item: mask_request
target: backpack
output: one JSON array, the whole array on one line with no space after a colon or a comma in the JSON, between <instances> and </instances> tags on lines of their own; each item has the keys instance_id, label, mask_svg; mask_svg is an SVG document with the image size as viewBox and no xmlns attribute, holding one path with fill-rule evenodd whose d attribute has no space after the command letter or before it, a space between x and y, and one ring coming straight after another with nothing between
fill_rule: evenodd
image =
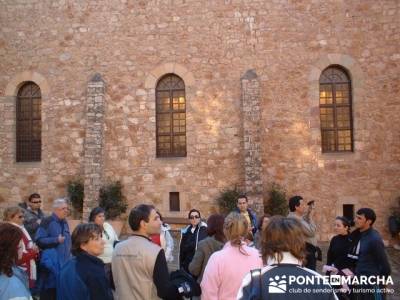
<instances>
[{"instance_id":1,"label":"backpack","mask_svg":"<svg viewBox=\"0 0 400 300\"><path fill-rule=\"evenodd\" d=\"M175 271L170 274L170 279L175 286L179 289L180 288L185 287L186 291L182 294L186 297L192 297L197 296L197 297L201 295L201 288L199 284L191 274L182 269L180 269Z\"/></svg>"},{"instance_id":2,"label":"backpack","mask_svg":"<svg viewBox=\"0 0 400 300\"><path fill-rule=\"evenodd\" d=\"M251 273L251 279L250 288L251 288L249 300L262 300L262 280L261 269L259 268L260 269L255 269L250 271Z\"/></svg>"}]
</instances>

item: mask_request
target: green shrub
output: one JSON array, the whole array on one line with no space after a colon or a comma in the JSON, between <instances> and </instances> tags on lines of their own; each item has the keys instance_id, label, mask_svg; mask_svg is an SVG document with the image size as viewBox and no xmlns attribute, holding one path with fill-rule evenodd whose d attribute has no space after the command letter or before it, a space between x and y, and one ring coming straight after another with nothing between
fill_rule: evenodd
<instances>
[{"instance_id":1,"label":"green shrub","mask_svg":"<svg viewBox=\"0 0 400 300\"><path fill-rule=\"evenodd\" d=\"M283 187L276 183L272 183L272 184L269 190L267 199L264 203L264 213L269 214L272 216L275 215L279 215L286 216L288 213L288 201L286 197L286 192Z\"/></svg>"},{"instance_id":2,"label":"green shrub","mask_svg":"<svg viewBox=\"0 0 400 300\"><path fill-rule=\"evenodd\" d=\"M99 192L99 206L105 209L105 215L107 219L114 219L126 212L128 206L122 193L122 184L118 181L106 185L101 188Z\"/></svg>"},{"instance_id":3,"label":"green shrub","mask_svg":"<svg viewBox=\"0 0 400 300\"><path fill-rule=\"evenodd\" d=\"M220 194L217 199L217 203L222 214L227 214L234 210L237 206L237 204L236 206L238 196L242 194L241 190L236 186L233 189L229 188L222 190Z\"/></svg>"},{"instance_id":4,"label":"green shrub","mask_svg":"<svg viewBox=\"0 0 400 300\"><path fill-rule=\"evenodd\" d=\"M84 193L84 185L81 179L75 179L77 180L72 180L68 182L67 187L67 192L69 199L71 202L73 209L73 217L79 219L81 218L83 209Z\"/></svg>"}]
</instances>

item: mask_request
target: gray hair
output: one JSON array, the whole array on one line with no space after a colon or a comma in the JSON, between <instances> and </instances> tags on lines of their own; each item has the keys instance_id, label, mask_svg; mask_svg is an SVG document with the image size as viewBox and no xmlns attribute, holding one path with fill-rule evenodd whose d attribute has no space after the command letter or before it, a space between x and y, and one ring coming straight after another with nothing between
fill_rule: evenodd
<instances>
[{"instance_id":1,"label":"gray hair","mask_svg":"<svg viewBox=\"0 0 400 300\"><path fill-rule=\"evenodd\" d=\"M58 208L65 204L69 205L68 204L69 202L67 198L58 198L53 201L53 206L52 204L53 209L56 208Z\"/></svg>"}]
</instances>

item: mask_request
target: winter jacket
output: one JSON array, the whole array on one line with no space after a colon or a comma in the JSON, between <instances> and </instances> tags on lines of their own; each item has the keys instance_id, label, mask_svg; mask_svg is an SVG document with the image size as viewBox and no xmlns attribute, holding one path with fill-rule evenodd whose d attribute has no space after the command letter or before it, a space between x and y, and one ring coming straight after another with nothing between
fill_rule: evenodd
<instances>
[{"instance_id":1,"label":"winter jacket","mask_svg":"<svg viewBox=\"0 0 400 300\"><path fill-rule=\"evenodd\" d=\"M210 257L213 253L222 249L225 244L217 240L213 237L208 237L203 240L199 242L198 247L192 260L189 265L189 270L191 274L198 277L198 282L201 282L205 268Z\"/></svg>"},{"instance_id":2,"label":"winter jacket","mask_svg":"<svg viewBox=\"0 0 400 300\"><path fill-rule=\"evenodd\" d=\"M391 270L385 250L383 242L381 236L375 229L371 228L361 233L358 261L356 265L355 274L358 275L374 275L387 276L391 274Z\"/></svg>"},{"instance_id":3,"label":"winter jacket","mask_svg":"<svg viewBox=\"0 0 400 300\"><path fill-rule=\"evenodd\" d=\"M57 300L86 300L90 299L89 290L80 277L77 272L77 261L75 257L66 263L60 271L59 275L57 277Z\"/></svg>"},{"instance_id":4,"label":"winter jacket","mask_svg":"<svg viewBox=\"0 0 400 300\"><path fill-rule=\"evenodd\" d=\"M352 269L353 265L351 259L347 256L350 250L351 240L349 239L349 235L336 235L331 239L329 247L327 254L327 265L332 266L340 270L347 268Z\"/></svg>"},{"instance_id":5,"label":"winter jacket","mask_svg":"<svg viewBox=\"0 0 400 300\"><path fill-rule=\"evenodd\" d=\"M68 224L66 220L61 220L53 213L52 215L43 219L36 233L35 240L38 246L42 249L55 248L58 255L58 260L61 265L62 266L71 256L70 252L71 248L71 237ZM59 243L58 240L59 234L65 237L64 243Z\"/></svg>"},{"instance_id":6,"label":"winter jacket","mask_svg":"<svg viewBox=\"0 0 400 300\"><path fill-rule=\"evenodd\" d=\"M97 258L101 259L104 263L111 263L112 255L114 249L114 245L116 241L119 241L118 236L114 230L111 224L104 222L103 227L102 239L105 241L104 250L104 252Z\"/></svg>"},{"instance_id":7,"label":"winter jacket","mask_svg":"<svg viewBox=\"0 0 400 300\"><path fill-rule=\"evenodd\" d=\"M23 245L22 244L23 249L23 253L21 258L17 260L17 266L21 267L28 275L28 284L29 288L33 288L35 284L36 278L37 280L36 260L38 257L38 252L33 249L33 243L31 238L27 230L22 226L15 223L9 222L11 224L19 228L23 233L22 239Z\"/></svg>"},{"instance_id":8,"label":"winter jacket","mask_svg":"<svg viewBox=\"0 0 400 300\"><path fill-rule=\"evenodd\" d=\"M161 227L160 240L161 246L164 250L166 259L167 262L171 262L173 261L173 257L174 241L170 233L170 226L167 224L163 224Z\"/></svg>"},{"instance_id":9,"label":"winter jacket","mask_svg":"<svg viewBox=\"0 0 400 300\"><path fill-rule=\"evenodd\" d=\"M268 260L267 265L261 269L261 275L255 276L252 283L251 273L248 273L244 278L237 297L238 300L262 299L281 300L338 300L330 285L324 283L321 275L316 272L301 266L301 261L297 260L293 255L288 252L284 252L282 261L278 264L276 260L272 259ZM255 297L261 295L261 298ZM254 289L258 286L258 290Z\"/></svg>"},{"instance_id":10,"label":"winter jacket","mask_svg":"<svg viewBox=\"0 0 400 300\"><path fill-rule=\"evenodd\" d=\"M42 221L41 220L46 217L45 216L45 215L41 209L40 208L37 212L32 210L28 207L27 209L24 209L24 226L29 233L32 238L34 238L37 230L39 228L39 224L38 220Z\"/></svg>"},{"instance_id":11,"label":"winter jacket","mask_svg":"<svg viewBox=\"0 0 400 300\"><path fill-rule=\"evenodd\" d=\"M39 287L40 291L56 288L56 279L62 266L67 262L71 255L70 253L71 245L71 238L67 221L59 219L54 213L52 215L43 219L36 233L35 240L38 246L42 249L40 261L39 276ZM58 237L60 234L66 238L63 243L58 243Z\"/></svg>"},{"instance_id":12,"label":"winter jacket","mask_svg":"<svg viewBox=\"0 0 400 300\"><path fill-rule=\"evenodd\" d=\"M212 254L206 266L201 283L202 293L202 300L217 300L221 299L226 300L235 300L244 277L251 269L262 268L263 264L259 252L255 249L247 246L243 243L240 250L239 247L232 246L230 242L228 242L224 245L223 249Z\"/></svg>"},{"instance_id":13,"label":"winter jacket","mask_svg":"<svg viewBox=\"0 0 400 300\"><path fill-rule=\"evenodd\" d=\"M23 254L21 259L17 261L18 266L22 267L27 273L28 276L29 288L33 288L37 279L37 270L36 261L39 257L39 253L35 250L31 247L33 247L33 243L30 237L28 232L24 229L23 230L24 234L22 239L24 246Z\"/></svg>"},{"instance_id":14,"label":"winter jacket","mask_svg":"<svg viewBox=\"0 0 400 300\"><path fill-rule=\"evenodd\" d=\"M348 259L351 264L351 269L354 274L355 270L355 269L358 259L360 247L360 243L359 242L361 238L361 233L358 228L349 234L349 238L350 242L349 251L347 255Z\"/></svg>"},{"instance_id":15,"label":"winter jacket","mask_svg":"<svg viewBox=\"0 0 400 300\"><path fill-rule=\"evenodd\" d=\"M10 277L2 273L0 275L0 299L15 300L31 300L32 298L28 288L28 279L25 272L20 268L15 266L12 267L13 275Z\"/></svg>"},{"instance_id":16,"label":"winter jacket","mask_svg":"<svg viewBox=\"0 0 400 300\"><path fill-rule=\"evenodd\" d=\"M188 267L191 261L198 246L199 241L200 241L207 237L207 224L201 221L196 227L192 233L192 227L193 226L189 225L182 229L181 230L180 246L179 247L180 251L179 252L179 263L180 267L189 272Z\"/></svg>"},{"instance_id":17,"label":"winter jacket","mask_svg":"<svg viewBox=\"0 0 400 300\"><path fill-rule=\"evenodd\" d=\"M104 264L102 260L83 251L75 257L71 259L63 266L57 279L57 300L112 300L113 298L111 289L105 273Z\"/></svg>"},{"instance_id":18,"label":"winter jacket","mask_svg":"<svg viewBox=\"0 0 400 300\"><path fill-rule=\"evenodd\" d=\"M56 248L49 248L42 251L40 256L39 269L40 275L39 273L39 278L37 286L40 291L44 291L44 290L56 288L56 280L61 268L58 255Z\"/></svg>"},{"instance_id":19,"label":"winter jacket","mask_svg":"<svg viewBox=\"0 0 400 300\"><path fill-rule=\"evenodd\" d=\"M250 225L252 226L252 230L253 236L256 233L257 229L257 218L255 212L248 208L247 211L249 215L251 223ZM233 210L238 213L241 213L238 207Z\"/></svg>"}]
</instances>

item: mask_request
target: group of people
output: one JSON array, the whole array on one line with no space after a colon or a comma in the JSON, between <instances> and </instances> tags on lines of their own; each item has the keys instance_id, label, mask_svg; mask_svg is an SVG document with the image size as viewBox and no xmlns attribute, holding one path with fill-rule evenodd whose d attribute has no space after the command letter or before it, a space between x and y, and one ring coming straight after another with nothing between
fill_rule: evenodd
<instances>
[{"instance_id":1,"label":"group of people","mask_svg":"<svg viewBox=\"0 0 400 300\"><path fill-rule=\"evenodd\" d=\"M42 300L63 299L72 299L65 296L71 291L70 287L62 288L67 279L61 271L72 263L71 253L74 257L74 262L78 261L77 278L84 278L83 281L90 286L91 275L86 277L87 270L92 270L87 262L95 262L102 271L106 274L103 283L108 283L111 276L111 259L114 246L118 241L118 237L111 225L105 221L105 212L103 208L97 207L92 210L89 217L89 223L78 225L71 236L68 223L66 219L69 214L69 204L67 200L62 198L53 201L52 213L47 217L41 209L41 196L36 193L31 195L26 203L22 203L18 206L5 208L3 221L0 225L2 233L0 237L0 266L10 266L1 269L0 292L0 299L31 299L30 296L38 297ZM11 239L4 238L14 231L22 232L22 239L19 234L13 234ZM112 299L112 294L107 297L97 299ZM14 243L18 243L18 248L13 247ZM99 288L94 289L98 295ZM18 276L20 274L28 276Z\"/></svg>"},{"instance_id":2,"label":"group of people","mask_svg":"<svg viewBox=\"0 0 400 300\"><path fill-rule=\"evenodd\" d=\"M308 299L383 299L378 285L364 287L367 292L354 293L351 286L331 286L324 280L307 281L304 285L294 281L291 287L297 292L290 294L287 288L288 276L322 278L316 271L316 262L322 256L316 240L316 226L313 219L315 207L312 201L307 203L300 195L289 199L289 215L285 217L264 215L257 221L256 214L249 208L247 196L242 195L237 198L237 208L226 216L214 213L204 223L199 210L193 209L188 212L189 225L182 229L179 244L179 270L170 274L167 263L173 261L174 242L169 230L169 226L162 221L162 216L153 205L141 204L130 210L128 221L133 232L127 239L120 241L112 226L105 221L105 210L98 206L92 210L87 223L79 224L71 234L66 219L69 213L68 202L64 199L54 199L52 215L46 217L40 209L41 199L39 194L32 194L25 206L5 208L3 221L0 225L0 299L31 299L31 295L40 295L40 300L119 299L180 299L187 298L208 300L219 299L280 299L284 296ZM352 276L390 276L390 268L381 237L372 226L377 217L371 208L358 209L355 221L356 229L352 231L349 221L343 217L336 217L334 228L337 235L332 238L327 255L327 262L323 269L327 275Z\"/></svg>"}]
</instances>

